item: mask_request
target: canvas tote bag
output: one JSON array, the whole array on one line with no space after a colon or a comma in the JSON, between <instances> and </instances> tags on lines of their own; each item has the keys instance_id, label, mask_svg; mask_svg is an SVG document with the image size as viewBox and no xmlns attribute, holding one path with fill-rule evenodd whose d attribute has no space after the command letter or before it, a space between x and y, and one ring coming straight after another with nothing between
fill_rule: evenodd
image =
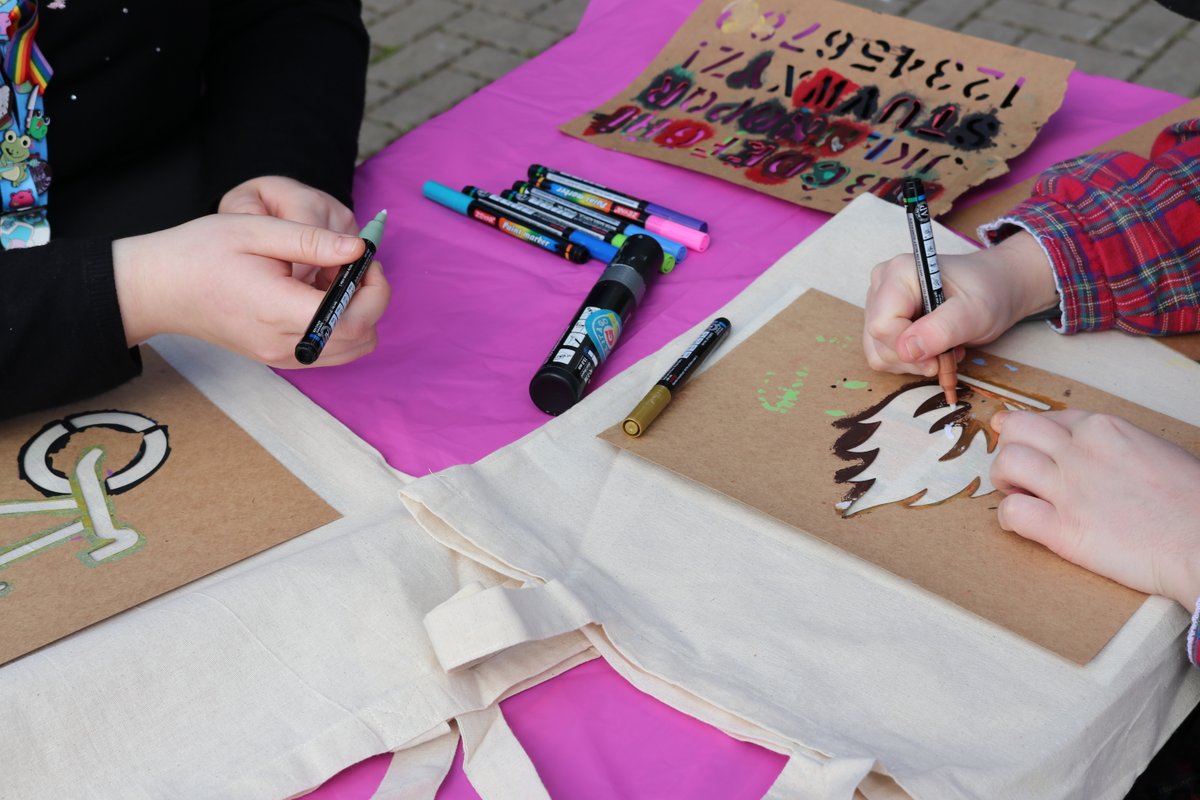
<instances>
[{"instance_id":1,"label":"canvas tote bag","mask_svg":"<svg viewBox=\"0 0 1200 800\"><path fill-rule=\"evenodd\" d=\"M291 471L344 516L335 521L31 653L0 668L0 798L26 800L37 798L286 798L313 788L349 764L381 752L400 750L378 793L383 798L432 798L451 763L460 732L465 742L467 774L484 798L545 797L541 783L499 714L497 702L509 693L593 657L580 633L569 633L510 650L476 670L447 675L436 661L422 621L426 613L467 586L494 588L512 580L439 544L417 527L397 496L406 477L391 470L376 452L267 368L193 340L163 336L152 345Z\"/></svg>"},{"instance_id":2,"label":"canvas tote bag","mask_svg":"<svg viewBox=\"0 0 1200 800\"><path fill-rule=\"evenodd\" d=\"M520 587L474 587L431 611L426 620L441 664L456 674L478 668L513 645L578 629L632 683L679 709L742 738L793 756L770 793L771 798L936 798L1119 798L1200 696L1200 675L1187 665L1181 645L1188 615L1174 602L1151 596L1087 666L1078 666L856 557L595 438L634 405L707 323L705 319L665 348L613 379L563 416L473 465L452 468L408 484L402 492L418 521L436 538L471 559L522 582ZM717 361L810 286L862 306L871 266L911 247L902 213L872 195L858 198L719 312L734 321L732 337L713 358ZM1070 340L1040 325L1025 325L988 350L1063 375L1193 424L1200 424L1195 398L1200 367L1153 341L1108 332ZM972 247L944 229L936 231L941 252L967 252Z\"/></svg>"}]
</instances>

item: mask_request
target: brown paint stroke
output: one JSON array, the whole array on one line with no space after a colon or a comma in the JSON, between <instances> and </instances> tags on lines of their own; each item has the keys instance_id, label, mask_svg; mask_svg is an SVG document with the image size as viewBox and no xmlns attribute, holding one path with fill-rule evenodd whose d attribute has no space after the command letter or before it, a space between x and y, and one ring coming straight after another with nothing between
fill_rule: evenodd
<instances>
[{"instance_id":1,"label":"brown paint stroke","mask_svg":"<svg viewBox=\"0 0 1200 800\"><path fill-rule=\"evenodd\" d=\"M833 427L843 430L831 449L839 458L853 463L835 472L834 482L852 484L843 498L846 508L850 507L872 487L874 480L854 481L855 476L866 470L879 454L879 448L862 453L850 451L869 440L881 423L863 422L880 411L902 393L923 386L937 385L936 379L925 379L904 384L867 409L855 415L840 418L832 422ZM991 416L1010 405L1024 410L1037 410L1019 400L960 382L957 386L959 406L932 423L928 432L933 435L949 426L960 428L956 441L938 461L949 461L965 453L976 434L983 431L989 453L995 449L996 437L990 426ZM936 409L950 409L944 394L940 392L933 395L919 406L913 414L914 418ZM1041 401L1054 409L1066 408L1063 403L1024 391L1019 392L1011 387L989 380L992 385ZM924 491L896 503L907 507L924 495ZM975 492L980 482L977 478L964 491ZM960 492L928 507L934 507L964 494ZM982 408L994 400L996 408Z\"/></svg>"}]
</instances>

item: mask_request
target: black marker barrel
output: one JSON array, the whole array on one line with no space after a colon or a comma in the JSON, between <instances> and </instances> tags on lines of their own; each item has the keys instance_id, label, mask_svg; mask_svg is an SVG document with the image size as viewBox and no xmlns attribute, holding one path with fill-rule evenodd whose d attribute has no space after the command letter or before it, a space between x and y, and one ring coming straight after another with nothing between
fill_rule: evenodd
<instances>
[{"instance_id":1,"label":"black marker barrel","mask_svg":"<svg viewBox=\"0 0 1200 800\"><path fill-rule=\"evenodd\" d=\"M529 388L531 399L540 410L551 415L561 414L580 400L595 371L611 353L631 315L644 296L648 284L660 271L664 256L661 246L650 236L634 235L624 242L611 263L603 272L532 379Z\"/></svg>"},{"instance_id":2,"label":"black marker barrel","mask_svg":"<svg viewBox=\"0 0 1200 800\"><path fill-rule=\"evenodd\" d=\"M901 183L901 198L905 207L922 296L924 314L932 313L944 302L944 291L934 243L932 222L923 183L919 178L907 177ZM957 405L957 363L952 351L938 355L938 379L948 405L953 408Z\"/></svg>"},{"instance_id":3,"label":"black marker barrel","mask_svg":"<svg viewBox=\"0 0 1200 800\"><path fill-rule=\"evenodd\" d=\"M907 220L921 286L924 313L930 313L944 303L944 294L933 236L932 222L923 184L920 179L909 177L902 181L902 199L907 215Z\"/></svg>"},{"instance_id":4,"label":"black marker barrel","mask_svg":"<svg viewBox=\"0 0 1200 800\"><path fill-rule=\"evenodd\" d=\"M468 217L528 243L546 250L574 263L580 264L585 263L592 257L586 248L572 242L543 226L511 218L513 215L497 209L490 209L482 202L434 181L425 181L422 191L425 197Z\"/></svg>"}]
</instances>

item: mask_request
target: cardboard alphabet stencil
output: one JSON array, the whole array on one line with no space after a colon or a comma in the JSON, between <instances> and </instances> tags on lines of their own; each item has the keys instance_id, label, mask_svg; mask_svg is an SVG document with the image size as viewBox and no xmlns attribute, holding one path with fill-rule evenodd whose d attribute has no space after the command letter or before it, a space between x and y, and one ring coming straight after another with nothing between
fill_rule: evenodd
<instances>
[{"instance_id":1,"label":"cardboard alphabet stencil","mask_svg":"<svg viewBox=\"0 0 1200 800\"><path fill-rule=\"evenodd\" d=\"M1008 171L1006 162L1023 151L1062 101L1072 62L826 0L705 0L634 83L599 108L562 126L565 132L602 146L703 172L799 204L835 213L861 192L891 197L903 176L914 175L925 181L933 214L942 214L964 190Z\"/></svg>"},{"instance_id":2,"label":"cardboard alphabet stencil","mask_svg":"<svg viewBox=\"0 0 1200 800\"><path fill-rule=\"evenodd\" d=\"M0 664L146 600L337 518L339 514L296 478L153 351L143 347L144 375L107 394L58 409L23 416L0 424Z\"/></svg>"},{"instance_id":3,"label":"cardboard alphabet stencil","mask_svg":"<svg viewBox=\"0 0 1200 800\"><path fill-rule=\"evenodd\" d=\"M951 410L934 380L873 372L861 350L862 309L811 289L687 386L647 432L635 440L615 426L601 433L603 439L751 506L879 566L1079 664L1090 660L1140 605L1145 596L1067 562L1045 548L999 528L995 510L1000 497L987 479L995 442L987 421L1000 409L1045 410L1068 407L1117 414L1200 455L1200 429L1051 373L981 352L969 352L960 370L960 405Z\"/></svg>"}]
</instances>

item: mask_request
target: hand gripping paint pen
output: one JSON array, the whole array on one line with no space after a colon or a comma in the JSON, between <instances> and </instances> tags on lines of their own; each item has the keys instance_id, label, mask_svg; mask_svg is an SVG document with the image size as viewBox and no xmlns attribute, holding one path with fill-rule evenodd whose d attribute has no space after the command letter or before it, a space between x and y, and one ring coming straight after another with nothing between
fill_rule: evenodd
<instances>
[{"instance_id":1,"label":"hand gripping paint pen","mask_svg":"<svg viewBox=\"0 0 1200 800\"><path fill-rule=\"evenodd\" d=\"M387 216L387 210L382 210L359 233L365 244L364 254L353 262L342 267L337 276L326 292L305 333L295 347L294 356L301 364L308 365L315 362L332 334L333 330L362 280L378 248Z\"/></svg>"},{"instance_id":2,"label":"hand gripping paint pen","mask_svg":"<svg viewBox=\"0 0 1200 800\"><path fill-rule=\"evenodd\" d=\"M624 432L633 437L640 436L671 401L674 395L724 339L731 329L731 324L727 318L719 317L711 323L674 363L668 371L649 391L627 416L622 425Z\"/></svg>"},{"instance_id":3,"label":"hand gripping paint pen","mask_svg":"<svg viewBox=\"0 0 1200 800\"><path fill-rule=\"evenodd\" d=\"M630 317L644 295L648 284L659 272L664 255L661 247L652 237L637 235L627 239L586 297L564 332L530 382L529 393L535 405L544 412L553 415L561 414L580 400L595 371L611 353Z\"/></svg>"},{"instance_id":4,"label":"hand gripping paint pen","mask_svg":"<svg viewBox=\"0 0 1200 800\"><path fill-rule=\"evenodd\" d=\"M925 194L923 183L919 178L907 177L901 183L901 198L905 207L922 296L924 314L929 314L944 302L944 294L933 236L932 222ZM943 353L938 356L938 379L948 404L952 407L957 406L957 370L953 353Z\"/></svg>"},{"instance_id":5,"label":"hand gripping paint pen","mask_svg":"<svg viewBox=\"0 0 1200 800\"><path fill-rule=\"evenodd\" d=\"M422 191L424 196L446 207L521 240L556 254L576 264L586 263L592 256L587 249L539 225L526 224L509 218L505 215L483 208L479 202L449 187L431 180L424 183Z\"/></svg>"}]
</instances>

